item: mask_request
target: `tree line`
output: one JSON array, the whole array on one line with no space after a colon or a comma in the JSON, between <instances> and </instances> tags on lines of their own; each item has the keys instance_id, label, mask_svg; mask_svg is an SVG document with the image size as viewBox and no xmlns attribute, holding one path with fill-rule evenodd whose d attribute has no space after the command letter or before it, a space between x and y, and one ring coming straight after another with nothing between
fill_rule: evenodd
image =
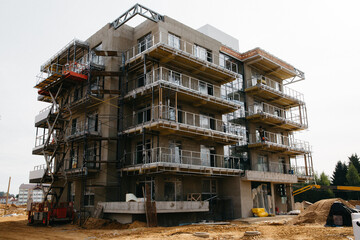
<instances>
[{"instance_id":1,"label":"tree line","mask_svg":"<svg viewBox=\"0 0 360 240\"><path fill-rule=\"evenodd\" d=\"M360 186L360 160L359 156L355 153L348 157L348 161L338 161L333 172L331 178L323 172L319 175L317 172L314 177L314 181L309 183L303 184L293 188L295 190L309 184L315 184L325 186ZM314 189L295 196L295 202L306 200L304 201L314 202L318 201L322 199L333 198L341 198L345 200L360 200L360 192L331 190L320 191Z\"/></svg>"}]
</instances>

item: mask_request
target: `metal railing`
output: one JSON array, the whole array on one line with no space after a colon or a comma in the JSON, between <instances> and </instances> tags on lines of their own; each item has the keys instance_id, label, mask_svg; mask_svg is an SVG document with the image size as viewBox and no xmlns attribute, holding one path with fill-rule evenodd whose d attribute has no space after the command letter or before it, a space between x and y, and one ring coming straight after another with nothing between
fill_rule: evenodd
<instances>
[{"instance_id":1,"label":"metal railing","mask_svg":"<svg viewBox=\"0 0 360 240\"><path fill-rule=\"evenodd\" d=\"M217 86L212 84L189 76L166 68L162 67L149 72L145 75L138 76L138 77L130 80L127 84L127 91L129 92L141 87L145 86L150 85L157 82L165 82L175 86L181 88L188 90L192 92L200 95L211 96L225 100L230 101L236 102L240 102L240 96L239 91L235 89L228 85Z\"/></svg>"},{"instance_id":2,"label":"metal railing","mask_svg":"<svg viewBox=\"0 0 360 240\"><path fill-rule=\"evenodd\" d=\"M314 173L312 168L311 167L299 166L293 166L292 169L295 175L305 177L309 177L314 176Z\"/></svg>"},{"instance_id":3,"label":"metal railing","mask_svg":"<svg viewBox=\"0 0 360 240\"><path fill-rule=\"evenodd\" d=\"M84 168L85 167L88 169L99 169L100 167L100 155L93 155L88 157L88 161L90 161L85 164L86 165L82 164L82 159L81 162L77 160L69 158L64 159L64 165L65 170L78 169Z\"/></svg>"},{"instance_id":4,"label":"metal railing","mask_svg":"<svg viewBox=\"0 0 360 240\"><path fill-rule=\"evenodd\" d=\"M304 95L301 93L297 91L287 87L282 84L267 77L262 76L258 77L252 76L252 78L247 80L247 88L253 87L254 86L258 86L281 95L285 97L297 100L301 102L305 102L304 99Z\"/></svg>"},{"instance_id":5,"label":"metal railing","mask_svg":"<svg viewBox=\"0 0 360 240\"><path fill-rule=\"evenodd\" d=\"M45 80L53 76L58 78L67 73L71 71L77 73L81 74L85 74L89 69L89 65L92 63L102 66L104 65L104 61L102 57L97 56L92 53L88 53L83 56L75 61L76 62L69 62L65 64L59 64L55 63L51 64L47 67L42 68L39 74L37 74L36 79L37 77L36 85Z\"/></svg>"},{"instance_id":6,"label":"metal railing","mask_svg":"<svg viewBox=\"0 0 360 240\"><path fill-rule=\"evenodd\" d=\"M35 141L35 147L39 147L45 145L46 141L48 137L49 133L45 133L45 134L38 136L36 136ZM54 135L56 133L54 133L50 135L49 143L51 144L55 144L55 140Z\"/></svg>"},{"instance_id":7,"label":"metal railing","mask_svg":"<svg viewBox=\"0 0 360 240\"><path fill-rule=\"evenodd\" d=\"M302 166L301 167L297 166L293 166L289 164L288 164L273 162L268 163L264 162L265 163L258 163L257 162L255 171L270 172L286 174L292 174L298 176L313 176L313 172L311 167L307 167L307 174L306 171L306 167Z\"/></svg>"},{"instance_id":8,"label":"metal railing","mask_svg":"<svg viewBox=\"0 0 360 240\"><path fill-rule=\"evenodd\" d=\"M85 121L78 122L77 121L76 126L72 126L66 129L66 131L65 135L67 139L85 135L86 134L90 135L101 136L101 121L97 120L97 123L95 119L94 118L93 122L89 123L90 120L88 119Z\"/></svg>"},{"instance_id":9,"label":"metal railing","mask_svg":"<svg viewBox=\"0 0 360 240\"><path fill-rule=\"evenodd\" d=\"M164 162L169 163L202 166L223 168L240 169L240 158L215 154L211 154L207 152L200 152L184 150L173 148L169 148L159 147L142 151L138 151L127 153L124 157L125 161L125 165L140 165L144 164Z\"/></svg>"},{"instance_id":10,"label":"metal railing","mask_svg":"<svg viewBox=\"0 0 360 240\"><path fill-rule=\"evenodd\" d=\"M167 106L159 106L148 107L135 112L132 114L125 117L124 122L124 126L125 130L131 128L147 124L151 122L162 120L166 120L168 121L195 127L212 130L236 136L242 139L243 133L243 129L241 125L236 124L224 121L208 116L185 111L176 108Z\"/></svg>"},{"instance_id":11,"label":"metal railing","mask_svg":"<svg viewBox=\"0 0 360 240\"><path fill-rule=\"evenodd\" d=\"M311 147L309 143L305 141L299 140L292 137L284 136L278 133L274 133L265 131L263 131L263 133L256 132L255 134L250 134L249 137L249 144L252 144L261 143L270 145L285 148L289 148L290 150L304 152L311 152Z\"/></svg>"},{"instance_id":12,"label":"metal railing","mask_svg":"<svg viewBox=\"0 0 360 240\"><path fill-rule=\"evenodd\" d=\"M45 169L47 168L46 164L40 164L42 165L38 165L34 166L34 171Z\"/></svg>"},{"instance_id":13,"label":"metal railing","mask_svg":"<svg viewBox=\"0 0 360 240\"><path fill-rule=\"evenodd\" d=\"M266 115L286 121L292 122L301 125L307 125L306 122L306 117L304 116L300 116L300 114L296 114L295 112L300 110L298 108L294 109L294 108L286 110L266 103L261 102L263 103L251 105L248 107L247 116L253 116L251 115L261 114Z\"/></svg>"},{"instance_id":14,"label":"metal railing","mask_svg":"<svg viewBox=\"0 0 360 240\"><path fill-rule=\"evenodd\" d=\"M212 65L217 68L219 68L233 72L238 73L238 68L237 64L222 58L220 60L220 54L216 53L197 45L183 40L179 38L177 40L169 39L172 35L168 33L162 32L157 32L150 37L152 38L145 39L134 46L125 52L125 62L128 62L137 57L143 52L148 51L161 45L165 45L165 46L170 48L174 51L183 53L183 54L204 62L207 66Z\"/></svg>"}]
</instances>

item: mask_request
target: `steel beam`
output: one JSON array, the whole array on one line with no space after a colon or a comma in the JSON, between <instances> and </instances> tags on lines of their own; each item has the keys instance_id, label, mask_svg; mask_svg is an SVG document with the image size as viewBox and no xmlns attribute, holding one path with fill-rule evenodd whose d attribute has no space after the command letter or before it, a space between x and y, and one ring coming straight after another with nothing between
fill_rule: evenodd
<instances>
[{"instance_id":1,"label":"steel beam","mask_svg":"<svg viewBox=\"0 0 360 240\"><path fill-rule=\"evenodd\" d=\"M139 4L135 4L135 5L119 17L114 21L112 22L112 26L116 29L123 25L124 24L132 18L138 14L150 20L155 22L164 21L164 16L159 14L154 11Z\"/></svg>"}]
</instances>

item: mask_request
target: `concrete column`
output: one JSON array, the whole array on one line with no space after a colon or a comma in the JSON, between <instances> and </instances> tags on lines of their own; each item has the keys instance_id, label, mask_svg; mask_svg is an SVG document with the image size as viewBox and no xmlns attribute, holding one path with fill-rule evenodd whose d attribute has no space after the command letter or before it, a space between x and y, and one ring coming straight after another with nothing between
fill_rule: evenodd
<instances>
[{"instance_id":1,"label":"concrete column","mask_svg":"<svg viewBox=\"0 0 360 240\"><path fill-rule=\"evenodd\" d=\"M293 185L290 184L286 185L287 203L287 211L290 211L294 209L295 207L294 201L294 197L292 195L292 186Z\"/></svg>"},{"instance_id":2,"label":"concrete column","mask_svg":"<svg viewBox=\"0 0 360 240\"><path fill-rule=\"evenodd\" d=\"M270 213L275 214L275 194L274 183L271 182L270 184L271 188L271 194L272 208L272 212Z\"/></svg>"}]
</instances>

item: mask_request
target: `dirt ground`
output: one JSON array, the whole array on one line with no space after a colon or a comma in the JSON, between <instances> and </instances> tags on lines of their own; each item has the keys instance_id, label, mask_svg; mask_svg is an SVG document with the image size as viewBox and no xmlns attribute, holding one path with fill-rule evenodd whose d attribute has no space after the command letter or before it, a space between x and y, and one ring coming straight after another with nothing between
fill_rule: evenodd
<instances>
[{"instance_id":1,"label":"dirt ground","mask_svg":"<svg viewBox=\"0 0 360 240\"><path fill-rule=\"evenodd\" d=\"M208 239L220 240L235 239L254 239L258 240L263 239L322 239L326 240L339 239L354 239L352 227L325 227L319 224L307 224L293 225L288 223L291 219L283 219L276 221L268 221L264 218L261 222L253 222L249 223L237 221L230 222L230 225L197 225L170 227L166 227L145 228L143 224L137 223L128 226L124 230L124 225L116 224L110 224L105 227L93 225L90 229L84 229L72 224L60 225L50 227L40 226L27 226L26 215L17 215L19 216L0 217L0 239L14 239L18 240L31 239L79 239L83 240L104 239L179 239L183 240L192 239L203 239L203 238L192 235L197 232L204 232L209 234ZM244 236L245 231L257 231L261 232L261 236Z\"/></svg>"}]
</instances>

